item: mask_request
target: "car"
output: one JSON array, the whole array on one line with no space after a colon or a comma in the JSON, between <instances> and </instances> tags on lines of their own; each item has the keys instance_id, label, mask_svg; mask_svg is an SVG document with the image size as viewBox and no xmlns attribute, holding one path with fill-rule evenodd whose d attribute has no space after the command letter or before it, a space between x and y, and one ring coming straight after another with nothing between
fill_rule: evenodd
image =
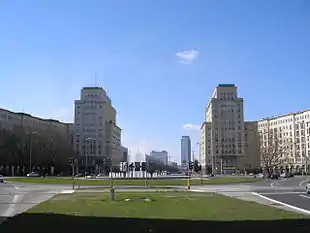
<instances>
[{"instance_id":1,"label":"car","mask_svg":"<svg viewBox=\"0 0 310 233\"><path fill-rule=\"evenodd\" d=\"M96 178L102 178L106 176L102 173L100 173L96 175Z\"/></svg>"},{"instance_id":2,"label":"car","mask_svg":"<svg viewBox=\"0 0 310 233\"><path fill-rule=\"evenodd\" d=\"M39 177L40 176L39 173L35 172L30 172L32 173L28 173L27 176L28 177Z\"/></svg>"},{"instance_id":3,"label":"car","mask_svg":"<svg viewBox=\"0 0 310 233\"><path fill-rule=\"evenodd\" d=\"M97 177L93 174L89 174L91 175L88 175L84 178L89 179L95 179Z\"/></svg>"},{"instance_id":4,"label":"car","mask_svg":"<svg viewBox=\"0 0 310 233\"><path fill-rule=\"evenodd\" d=\"M4 183L4 178L1 174L0 177L0 183Z\"/></svg>"}]
</instances>

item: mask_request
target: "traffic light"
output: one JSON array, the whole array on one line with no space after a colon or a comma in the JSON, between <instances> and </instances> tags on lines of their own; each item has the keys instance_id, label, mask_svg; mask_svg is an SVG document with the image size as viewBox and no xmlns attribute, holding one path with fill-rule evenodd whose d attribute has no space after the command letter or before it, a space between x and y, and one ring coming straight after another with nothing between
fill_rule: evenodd
<instances>
[{"instance_id":1,"label":"traffic light","mask_svg":"<svg viewBox=\"0 0 310 233\"><path fill-rule=\"evenodd\" d=\"M68 160L69 165L72 166L73 165L73 161L74 161L73 157L69 157Z\"/></svg>"},{"instance_id":2,"label":"traffic light","mask_svg":"<svg viewBox=\"0 0 310 233\"><path fill-rule=\"evenodd\" d=\"M189 170L193 170L194 164L192 161L189 161Z\"/></svg>"}]
</instances>

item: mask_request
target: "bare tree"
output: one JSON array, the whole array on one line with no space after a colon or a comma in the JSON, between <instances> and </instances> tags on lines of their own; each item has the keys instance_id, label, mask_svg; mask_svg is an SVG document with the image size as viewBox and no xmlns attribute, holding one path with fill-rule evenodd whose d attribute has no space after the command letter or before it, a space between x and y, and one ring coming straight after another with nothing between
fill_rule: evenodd
<instances>
[{"instance_id":1,"label":"bare tree","mask_svg":"<svg viewBox=\"0 0 310 233\"><path fill-rule=\"evenodd\" d=\"M266 172L270 173L274 170L280 166L282 166L286 165L289 161L289 157L292 151L292 146L289 140L290 139L284 138L282 137L281 133L279 133L277 128L267 128L260 132L260 143L261 163L263 168Z\"/></svg>"}]
</instances>

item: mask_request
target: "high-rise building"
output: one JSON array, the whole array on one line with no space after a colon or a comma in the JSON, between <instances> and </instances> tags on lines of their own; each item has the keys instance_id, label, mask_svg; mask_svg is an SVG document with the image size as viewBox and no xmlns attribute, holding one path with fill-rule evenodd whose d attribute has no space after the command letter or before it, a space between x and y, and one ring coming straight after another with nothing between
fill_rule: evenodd
<instances>
[{"instance_id":1,"label":"high-rise building","mask_svg":"<svg viewBox=\"0 0 310 233\"><path fill-rule=\"evenodd\" d=\"M243 98L238 97L237 88L234 84L219 84L216 88L208 105L205 112L205 121L201 128L201 160L202 168L207 172L211 172L225 174L233 173L238 170L242 172L245 169L255 169L260 167L260 162L259 139L256 121L244 121Z\"/></svg>"},{"instance_id":2,"label":"high-rise building","mask_svg":"<svg viewBox=\"0 0 310 233\"><path fill-rule=\"evenodd\" d=\"M201 146L203 150L204 159L202 159L203 165L211 166L212 171L218 173L231 173L235 172L238 166L238 162L244 158L244 125L243 102L243 98L238 97L237 88L234 84L219 84L216 88L209 102L205 112L205 122L202 127L202 139Z\"/></svg>"},{"instance_id":3,"label":"high-rise building","mask_svg":"<svg viewBox=\"0 0 310 233\"><path fill-rule=\"evenodd\" d=\"M191 140L189 136L182 136L181 141L181 165L183 165L183 166L188 164L188 163L191 159Z\"/></svg>"},{"instance_id":4,"label":"high-rise building","mask_svg":"<svg viewBox=\"0 0 310 233\"><path fill-rule=\"evenodd\" d=\"M85 87L81 90L80 99L75 101L75 111L74 126L75 130L74 139L74 150L79 159L79 163L83 167L85 171L92 172L97 170L106 162L112 160L113 165L119 165L121 158L120 146L121 144L121 129L116 124L116 111L112 105L110 99L103 88L99 87Z\"/></svg>"}]
</instances>

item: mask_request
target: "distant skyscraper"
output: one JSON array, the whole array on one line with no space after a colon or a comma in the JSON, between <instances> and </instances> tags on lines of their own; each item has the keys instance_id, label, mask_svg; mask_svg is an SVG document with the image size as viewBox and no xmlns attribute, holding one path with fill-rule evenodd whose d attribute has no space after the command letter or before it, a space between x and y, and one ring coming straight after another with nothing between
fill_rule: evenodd
<instances>
[{"instance_id":1,"label":"distant skyscraper","mask_svg":"<svg viewBox=\"0 0 310 233\"><path fill-rule=\"evenodd\" d=\"M187 165L188 163L191 159L191 140L189 136L182 136L181 141L181 165Z\"/></svg>"}]
</instances>

